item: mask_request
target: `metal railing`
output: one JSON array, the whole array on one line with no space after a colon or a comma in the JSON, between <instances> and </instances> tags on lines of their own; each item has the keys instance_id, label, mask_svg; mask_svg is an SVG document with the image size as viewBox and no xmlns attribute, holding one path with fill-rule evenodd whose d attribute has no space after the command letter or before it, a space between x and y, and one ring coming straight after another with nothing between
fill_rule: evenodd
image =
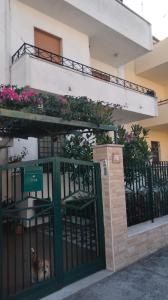
<instances>
[{"instance_id":1,"label":"metal railing","mask_svg":"<svg viewBox=\"0 0 168 300\"><path fill-rule=\"evenodd\" d=\"M157 163L138 164L125 164L125 188L126 200L127 218L127 222L128 226L129 226L144 222L148 220L154 220L154 219L168 214L168 162L155 162Z\"/></svg>"},{"instance_id":2,"label":"metal railing","mask_svg":"<svg viewBox=\"0 0 168 300\"><path fill-rule=\"evenodd\" d=\"M128 81L124 79L107 73L91 67L78 62L53 53L27 43L24 43L16 52L12 57L12 64L13 64L25 54L45 60L72 70L88 76L90 76L107 82L113 84L117 85L124 88L128 89L150 96L155 97L155 92L152 90L148 88L132 82Z\"/></svg>"}]
</instances>

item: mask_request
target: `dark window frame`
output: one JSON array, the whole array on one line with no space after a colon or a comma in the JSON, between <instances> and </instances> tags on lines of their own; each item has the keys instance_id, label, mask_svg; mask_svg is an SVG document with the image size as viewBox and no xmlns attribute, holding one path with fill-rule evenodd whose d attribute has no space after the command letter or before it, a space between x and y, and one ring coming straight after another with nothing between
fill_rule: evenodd
<instances>
[{"instance_id":1,"label":"dark window frame","mask_svg":"<svg viewBox=\"0 0 168 300\"><path fill-rule=\"evenodd\" d=\"M59 136L54 138L47 136L38 139L38 156L39 160L41 158L53 157L51 156L61 155L62 151L62 147L63 141L65 138L64 136Z\"/></svg>"},{"instance_id":2,"label":"dark window frame","mask_svg":"<svg viewBox=\"0 0 168 300\"><path fill-rule=\"evenodd\" d=\"M158 141L151 141L151 146L152 160L154 162L159 162L160 160L160 142Z\"/></svg>"}]
</instances>

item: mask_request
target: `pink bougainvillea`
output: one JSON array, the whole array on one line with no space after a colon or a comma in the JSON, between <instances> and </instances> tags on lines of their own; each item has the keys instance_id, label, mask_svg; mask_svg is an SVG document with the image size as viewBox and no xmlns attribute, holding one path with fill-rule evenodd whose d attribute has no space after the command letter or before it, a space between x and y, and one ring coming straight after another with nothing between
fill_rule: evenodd
<instances>
[{"instance_id":1,"label":"pink bougainvillea","mask_svg":"<svg viewBox=\"0 0 168 300\"><path fill-rule=\"evenodd\" d=\"M68 102L68 100L63 96L59 96L59 101L63 104L67 104Z\"/></svg>"},{"instance_id":2,"label":"pink bougainvillea","mask_svg":"<svg viewBox=\"0 0 168 300\"><path fill-rule=\"evenodd\" d=\"M29 89L20 89L15 86L9 86L1 85L0 88L0 103L5 105L6 104L8 103L9 106L14 105L21 105L25 106L30 105L36 105L34 106L42 105L43 100L38 93L33 91Z\"/></svg>"},{"instance_id":3,"label":"pink bougainvillea","mask_svg":"<svg viewBox=\"0 0 168 300\"><path fill-rule=\"evenodd\" d=\"M26 103L29 102L30 102L31 97L33 97L37 96L37 93L34 92L29 90L24 90L26 91L23 90L20 95L20 100Z\"/></svg>"},{"instance_id":4,"label":"pink bougainvillea","mask_svg":"<svg viewBox=\"0 0 168 300\"><path fill-rule=\"evenodd\" d=\"M42 114L51 116L55 117L59 117L68 120L76 120L95 123L96 124L108 124L112 125L112 119L113 111L118 108L118 106L102 102L103 101L93 101L84 96L85 97L76 97L65 95L57 95L46 93L42 94L32 90L28 88L18 88L17 86L5 85L0 85L0 108L10 109L32 113Z\"/></svg>"},{"instance_id":5,"label":"pink bougainvillea","mask_svg":"<svg viewBox=\"0 0 168 300\"><path fill-rule=\"evenodd\" d=\"M7 86L1 86L0 91L0 98L1 102L3 102L7 100L19 102L20 101L20 97L13 87Z\"/></svg>"}]
</instances>

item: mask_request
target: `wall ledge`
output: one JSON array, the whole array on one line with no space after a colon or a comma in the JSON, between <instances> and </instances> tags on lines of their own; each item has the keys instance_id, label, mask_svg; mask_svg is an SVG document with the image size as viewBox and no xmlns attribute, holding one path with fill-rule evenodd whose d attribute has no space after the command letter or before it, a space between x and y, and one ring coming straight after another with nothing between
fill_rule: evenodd
<instances>
[{"instance_id":1,"label":"wall ledge","mask_svg":"<svg viewBox=\"0 0 168 300\"><path fill-rule=\"evenodd\" d=\"M144 233L157 228L161 227L163 225L167 225L168 223L168 215L158 218L156 218L153 223L150 221L145 222L140 224L135 225L128 228L128 238L132 238L133 237Z\"/></svg>"}]
</instances>

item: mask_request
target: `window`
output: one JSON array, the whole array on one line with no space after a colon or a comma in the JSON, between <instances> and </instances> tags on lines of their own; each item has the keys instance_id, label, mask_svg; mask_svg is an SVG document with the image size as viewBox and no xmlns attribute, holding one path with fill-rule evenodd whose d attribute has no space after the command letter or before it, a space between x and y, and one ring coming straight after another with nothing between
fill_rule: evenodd
<instances>
[{"instance_id":1,"label":"window","mask_svg":"<svg viewBox=\"0 0 168 300\"><path fill-rule=\"evenodd\" d=\"M65 137L63 136L59 136L52 139L51 137L47 137L39 138L38 143L38 154L39 158L43 158L50 157L63 154L62 153L62 146L64 142Z\"/></svg>"},{"instance_id":2,"label":"window","mask_svg":"<svg viewBox=\"0 0 168 300\"><path fill-rule=\"evenodd\" d=\"M54 60L54 61L59 63L60 59L59 57L52 55L52 59L51 58L51 53L58 55L61 55L61 39L53 35L41 30L37 28L35 28L34 31L34 42L35 46L41 49L48 51L49 53L39 50L37 53L39 57L47 60Z\"/></svg>"},{"instance_id":3,"label":"window","mask_svg":"<svg viewBox=\"0 0 168 300\"><path fill-rule=\"evenodd\" d=\"M157 141L151 141L151 146L152 160L154 162L158 162L159 160L160 145L161 144Z\"/></svg>"}]
</instances>

